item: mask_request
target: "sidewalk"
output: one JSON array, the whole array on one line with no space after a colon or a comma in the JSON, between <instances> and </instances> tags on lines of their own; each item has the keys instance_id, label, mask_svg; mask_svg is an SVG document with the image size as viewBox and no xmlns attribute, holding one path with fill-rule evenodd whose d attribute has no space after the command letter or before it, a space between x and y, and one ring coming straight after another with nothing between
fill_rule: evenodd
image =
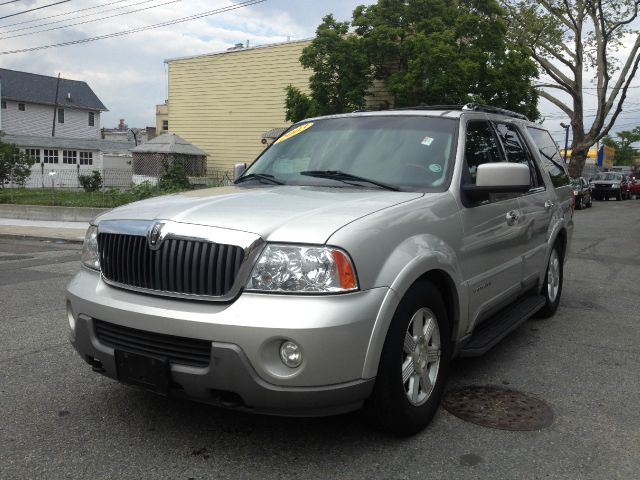
<instances>
[{"instance_id":1,"label":"sidewalk","mask_svg":"<svg viewBox=\"0 0 640 480\"><path fill-rule=\"evenodd\" d=\"M0 237L8 238L9 237L32 238L55 240L63 240L73 242L81 242L90 223L82 222L39 221L33 220L27 220L0 218Z\"/></svg>"}]
</instances>

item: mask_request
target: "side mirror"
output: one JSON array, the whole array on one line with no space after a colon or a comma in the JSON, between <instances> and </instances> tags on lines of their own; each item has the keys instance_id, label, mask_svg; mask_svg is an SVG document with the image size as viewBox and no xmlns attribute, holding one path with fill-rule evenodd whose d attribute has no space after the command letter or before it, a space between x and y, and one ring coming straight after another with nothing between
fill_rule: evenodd
<instances>
[{"instance_id":1,"label":"side mirror","mask_svg":"<svg viewBox=\"0 0 640 480\"><path fill-rule=\"evenodd\" d=\"M247 167L246 163L238 163L234 165L234 181L238 179L245 171Z\"/></svg>"},{"instance_id":2,"label":"side mirror","mask_svg":"<svg viewBox=\"0 0 640 480\"><path fill-rule=\"evenodd\" d=\"M488 163L479 165L476 172L476 184L471 184L463 185L462 189L469 198L475 201L487 199L487 194L506 193L522 193L527 192L530 188L530 170L527 165L514 163L500 162Z\"/></svg>"}]
</instances>

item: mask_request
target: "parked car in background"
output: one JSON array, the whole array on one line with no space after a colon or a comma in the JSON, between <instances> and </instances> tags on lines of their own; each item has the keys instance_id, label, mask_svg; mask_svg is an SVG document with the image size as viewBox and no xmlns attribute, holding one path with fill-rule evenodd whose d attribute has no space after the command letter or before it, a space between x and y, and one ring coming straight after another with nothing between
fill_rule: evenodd
<instances>
[{"instance_id":1,"label":"parked car in background","mask_svg":"<svg viewBox=\"0 0 640 480\"><path fill-rule=\"evenodd\" d=\"M636 199L640 199L640 179L637 179L632 177L630 182L629 185L629 195L635 198Z\"/></svg>"},{"instance_id":2,"label":"parked car in background","mask_svg":"<svg viewBox=\"0 0 640 480\"><path fill-rule=\"evenodd\" d=\"M612 197L619 201L629 199L630 197L628 177L622 173L614 172L600 172L591 178L593 187L592 196L597 200L607 200Z\"/></svg>"},{"instance_id":3,"label":"parked car in background","mask_svg":"<svg viewBox=\"0 0 640 480\"><path fill-rule=\"evenodd\" d=\"M591 186L590 185L585 178L581 177L576 178L572 178L571 183L574 193L574 203L576 209L590 208L592 204Z\"/></svg>"}]
</instances>

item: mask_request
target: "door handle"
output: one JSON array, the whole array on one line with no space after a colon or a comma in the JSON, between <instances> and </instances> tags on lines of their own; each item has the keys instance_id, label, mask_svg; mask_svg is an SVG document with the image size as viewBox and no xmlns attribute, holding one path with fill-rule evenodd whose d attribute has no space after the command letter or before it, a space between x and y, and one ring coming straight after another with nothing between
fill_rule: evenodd
<instances>
[{"instance_id":1,"label":"door handle","mask_svg":"<svg viewBox=\"0 0 640 480\"><path fill-rule=\"evenodd\" d=\"M552 201L548 200L544 203L545 210L548 210L552 208L554 204Z\"/></svg>"},{"instance_id":2,"label":"door handle","mask_svg":"<svg viewBox=\"0 0 640 480\"><path fill-rule=\"evenodd\" d=\"M507 224L511 226L512 225L516 224L520 218L520 213L515 210L511 210L513 211L509 211L506 215L506 218Z\"/></svg>"}]
</instances>

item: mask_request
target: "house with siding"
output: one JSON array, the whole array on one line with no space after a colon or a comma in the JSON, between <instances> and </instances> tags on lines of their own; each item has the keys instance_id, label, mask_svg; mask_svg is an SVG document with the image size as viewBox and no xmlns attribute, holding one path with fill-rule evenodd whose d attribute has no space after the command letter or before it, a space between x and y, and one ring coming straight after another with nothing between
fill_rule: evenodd
<instances>
[{"instance_id":1,"label":"house with siding","mask_svg":"<svg viewBox=\"0 0 640 480\"><path fill-rule=\"evenodd\" d=\"M129 185L131 176L131 156L130 149L135 144L103 140L101 133L101 113L108 110L86 82L0 68L0 130L3 134L2 141L18 145L23 152L33 158L32 174L27 183L31 188L46 185L53 178L58 186L78 187L78 176L94 170L102 171L106 186Z\"/></svg>"},{"instance_id":2,"label":"house with siding","mask_svg":"<svg viewBox=\"0 0 640 480\"><path fill-rule=\"evenodd\" d=\"M66 138L100 138L100 114L107 109L86 82L36 74L0 68L0 128L5 134L30 135L46 137L55 136ZM55 125L55 134L51 133Z\"/></svg>"},{"instance_id":3,"label":"house with siding","mask_svg":"<svg viewBox=\"0 0 640 480\"><path fill-rule=\"evenodd\" d=\"M291 124L285 118L285 89L290 84L304 92L309 93L309 78L312 71L303 68L299 60L303 50L312 41L308 39L246 48L241 44L222 52L165 60L168 67L168 101L157 107L156 115L158 132L163 128L189 141L207 153L209 173L232 172L235 163L251 163L271 141L273 132L280 132ZM367 102L370 108L379 108L391 105L393 99L380 84L374 84Z\"/></svg>"}]
</instances>

